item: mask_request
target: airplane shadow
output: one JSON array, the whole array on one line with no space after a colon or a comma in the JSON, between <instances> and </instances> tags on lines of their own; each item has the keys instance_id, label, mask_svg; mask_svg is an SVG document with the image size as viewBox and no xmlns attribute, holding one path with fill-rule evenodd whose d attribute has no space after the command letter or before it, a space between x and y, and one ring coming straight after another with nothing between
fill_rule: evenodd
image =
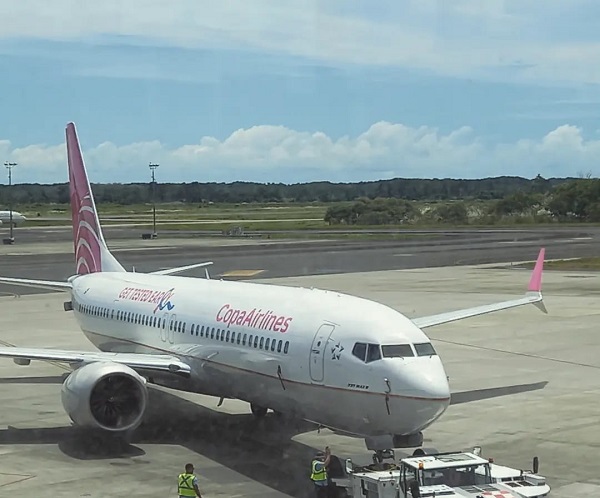
<instances>
[{"instance_id":1,"label":"airplane shadow","mask_svg":"<svg viewBox=\"0 0 600 498\"><path fill-rule=\"evenodd\" d=\"M308 477L311 461L315 452L314 448L292 440L295 435L314 430L317 425L301 420L292 420L270 413L260 421L250 414L227 414L193 403L161 389L150 388L147 413L141 426L126 437L110 437L72 426L32 429L19 429L11 427L0 431L0 444L56 444L63 454L80 460L123 459L142 456L146 453L138 445L150 444L179 445L185 447L249 478L287 495L300 498L311 496L312 491ZM543 389L548 382L534 383L452 393L452 405ZM24 378L17 377L0 379L0 384L51 383L61 384L65 378L61 376Z\"/></svg>"},{"instance_id":2,"label":"airplane shadow","mask_svg":"<svg viewBox=\"0 0 600 498\"><path fill-rule=\"evenodd\" d=\"M215 411L180 398L168 392L150 388L148 409L143 423L127 437L111 437L73 426L21 429L10 427L0 431L0 444L55 444L64 455L80 460L124 459L143 456L145 452L139 445L151 444L178 445L185 447L249 478L287 495L300 498L310 495L311 489L308 476L315 449L291 439L295 435L317 429L316 425L300 420L290 420L271 413L259 421L251 414L229 414ZM62 376L45 378L29 378L29 383L62 383ZM27 383L21 378L3 378L0 383Z\"/></svg>"}]
</instances>

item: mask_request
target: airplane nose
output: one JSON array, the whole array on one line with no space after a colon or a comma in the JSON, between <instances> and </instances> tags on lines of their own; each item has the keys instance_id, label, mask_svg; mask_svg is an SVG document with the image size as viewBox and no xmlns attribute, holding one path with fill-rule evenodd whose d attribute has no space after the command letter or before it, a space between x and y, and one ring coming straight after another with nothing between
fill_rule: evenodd
<instances>
[{"instance_id":1,"label":"airplane nose","mask_svg":"<svg viewBox=\"0 0 600 498\"><path fill-rule=\"evenodd\" d=\"M413 396L425 398L437 401L449 401L450 395L450 389L446 373L439 358L421 358L408 368L405 376L409 390Z\"/></svg>"}]
</instances>

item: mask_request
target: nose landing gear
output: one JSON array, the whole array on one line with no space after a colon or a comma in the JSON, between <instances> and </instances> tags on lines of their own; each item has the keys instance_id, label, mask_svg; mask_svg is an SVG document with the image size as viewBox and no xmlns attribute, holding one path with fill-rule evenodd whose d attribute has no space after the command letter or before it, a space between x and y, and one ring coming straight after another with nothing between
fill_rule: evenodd
<instances>
[{"instance_id":1,"label":"nose landing gear","mask_svg":"<svg viewBox=\"0 0 600 498\"><path fill-rule=\"evenodd\" d=\"M251 411L255 418L259 419L264 418L267 413L268 408L261 407L251 403L250 406Z\"/></svg>"},{"instance_id":2,"label":"nose landing gear","mask_svg":"<svg viewBox=\"0 0 600 498\"><path fill-rule=\"evenodd\" d=\"M372 458L373 458L373 463L376 464L382 464L384 459L390 459L395 462L395 455L393 449L388 449L384 450L376 450Z\"/></svg>"}]
</instances>

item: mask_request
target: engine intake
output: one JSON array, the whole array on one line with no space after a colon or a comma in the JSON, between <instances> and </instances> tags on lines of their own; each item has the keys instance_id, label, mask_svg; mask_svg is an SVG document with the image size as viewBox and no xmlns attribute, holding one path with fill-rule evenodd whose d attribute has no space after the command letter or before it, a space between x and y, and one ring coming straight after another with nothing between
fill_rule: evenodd
<instances>
[{"instance_id":1,"label":"engine intake","mask_svg":"<svg viewBox=\"0 0 600 498\"><path fill-rule=\"evenodd\" d=\"M89 427L114 432L120 432L134 429L141 423L147 404L147 391L145 379L128 366L112 362L95 362L81 367L70 374L63 384L61 392L62 403L65 410L75 424L82 427Z\"/></svg>"}]
</instances>

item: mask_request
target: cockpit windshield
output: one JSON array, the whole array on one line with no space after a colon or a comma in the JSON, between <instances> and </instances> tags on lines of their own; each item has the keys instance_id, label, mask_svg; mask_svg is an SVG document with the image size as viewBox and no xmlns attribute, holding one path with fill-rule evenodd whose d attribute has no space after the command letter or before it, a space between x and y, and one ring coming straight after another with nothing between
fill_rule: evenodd
<instances>
[{"instance_id":1,"label":"cockpit windshield","mask_svg":"<svg viewBox=\"0 0 600 498\"><path fill-rule=\"evenodd\" d=\"M415 355L413 350L409 344L401 344L397 345L383 345L382 348L383 357L387 358L408 357L414 357Z\"/></svg>"},{"instance_id":2,"label":"cockpit windshield","mask_svg":"<svg viewBox=\"0 0 600 498\"><path fill-rule=\"evenodd\" d=\"M421 343L419 344L415 344L415 349L417 353L417 356L432 356L437 354L432 344L430 343Z\"/></svg>"},{"instance_id":3,"label":"cockpit windshield","mask_svg":"<svg viewBox=\"0 0 600 498\"><path fill-rule=\"evenodd\" d=\"M417 357L437 355L431 343L424 343L414 344L414 348L409 344L405 344L383 345L358 342L353 346L352 354L364 362L368 363L379 360L382 358L396 358L415 357L415 352Z\"/></svg>"}]
</instances>

